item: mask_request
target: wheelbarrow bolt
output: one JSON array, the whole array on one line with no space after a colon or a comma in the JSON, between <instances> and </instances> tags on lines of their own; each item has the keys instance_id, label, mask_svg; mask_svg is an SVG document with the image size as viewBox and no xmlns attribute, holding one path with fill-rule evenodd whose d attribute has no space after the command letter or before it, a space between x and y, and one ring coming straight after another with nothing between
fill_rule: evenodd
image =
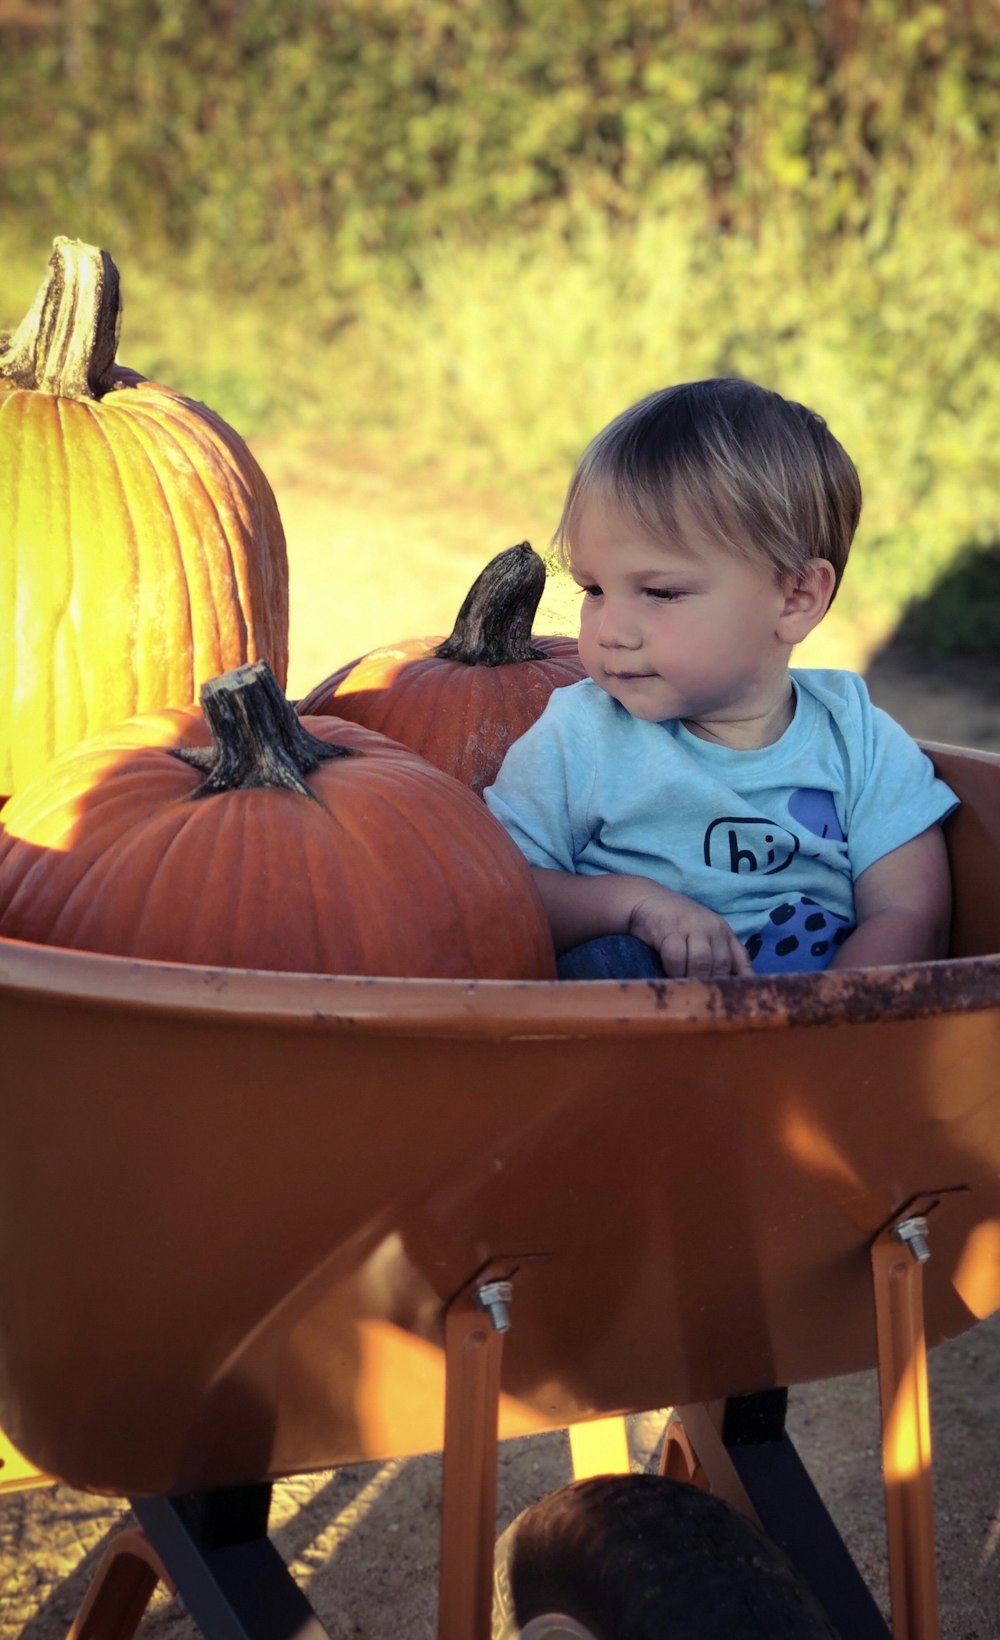
<instances>
[{"instance_id":1,"label":"wheelbarrow bolt","mask_svg":"<svg viewBox=\"0 0 1000 1640\"><path fill-rule=\"evenodd\" d=\"M912 1216L900 1221L895 1227L893 1232L897 1239L906 1244L915 1260L919 1263L927 1262L931 1256L927 1240L927 1219L922 1216Z\"/></svg>"},{"instance_id":2,"label":"wheelbarrow bolt","mask_svg":"<svg viewBox=\"0 0 1000 1640\"><path fill-rule=\"evenodd\" d=\"M508 1281L493 1281L484 1284L477 1289L476 1297L481 1306L488 1311L495 1330L500 1333L509 1330L511 1324L508 1306L512 1296L512 1284Z\"/></svg>"}]
</instances>

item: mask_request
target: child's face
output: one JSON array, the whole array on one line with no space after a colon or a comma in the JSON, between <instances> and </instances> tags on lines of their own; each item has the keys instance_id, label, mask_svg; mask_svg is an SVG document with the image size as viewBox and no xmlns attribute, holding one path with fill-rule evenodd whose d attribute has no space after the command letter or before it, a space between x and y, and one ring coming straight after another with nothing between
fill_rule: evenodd
<instances>
[{"instance_id":1,"label":"child's face","mask_svg":"<svg viewBox=\"0 0 1000 1640\"><path fill-rule=\"evenodd\" d=\"M772 571L721 547L690 518L675 540L655 540L629 521L614 504L596 496L584 503L573 534L569 568L583 591L579 653L590 677L634 716L651 721L679 718L727 738L725 726L748 722L773 708L779 693L784 689L790 648L778 631L787 593Z\"/></svg>"}]
</instances>

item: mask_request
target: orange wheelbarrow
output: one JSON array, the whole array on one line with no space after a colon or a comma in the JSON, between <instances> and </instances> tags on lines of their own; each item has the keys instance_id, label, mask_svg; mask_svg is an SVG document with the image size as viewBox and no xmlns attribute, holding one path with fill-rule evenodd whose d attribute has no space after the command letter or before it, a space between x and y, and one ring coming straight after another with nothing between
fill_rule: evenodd
<instances>
[{"instance_id":1,"label":"orange wheelbarrow","mask_svg":"<svg viewBox=\"0 0 1000 1640\"><path fill-rule=\"evenodd\" d=\"M755 1633L710 1627L710 1611L675 1629L655 1615L659 1592L680 1581L674 1505L695 1496L777 1549L817 1627L759 1630L860 1639L888 1632L782 1427L786 1386L878 1366L894 1640L931 1640L938 1634L925 1351L1000 1308L1000 756L927 748L964 802L948 827L956 907L950 960L890 969L727 982L460 983L267 974L130 961L0 940L0 1426L33 1465L75 1487L129 1498L142 1526L113 1547L73 1632L121 1637L133 1630L158 1575L170 1578L208 1640L276 1640L325 1632L267 1536L269 1486L278 1476L444 1448L438 1640L485 1640L491 1631L497 1438L570 1425L579 1475L626 1468L620 1418L626 1413L673 1405L661 1475L576 1483L515 1532L502 1634L632 1640L633 1635ZM595 1548L636 1511L645 1548L626 1580L649 1579L645 1618L608 1618L628 1602Z\"/></svg>"}]
</instances>

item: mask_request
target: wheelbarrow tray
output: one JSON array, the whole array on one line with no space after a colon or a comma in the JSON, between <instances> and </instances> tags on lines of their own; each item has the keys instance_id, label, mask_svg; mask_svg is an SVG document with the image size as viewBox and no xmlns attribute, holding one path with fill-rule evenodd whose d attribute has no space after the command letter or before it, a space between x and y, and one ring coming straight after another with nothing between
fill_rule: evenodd
<instances>
[{"instance_id":1,"label":"wheelbarrow tray","mask_svg":"<svg viewBox=\"0 0 1000 1640\"><path fill-rule=\"evenodd\" d=\"M876 1361L869 1246L909 1203L930 1214L933 1250L924 1285L928 1344L955 1336L1000 1306L1000 956L1000 758L931 747L939 768L966 800L949 831L957 906L952 960L891 969L718 982L470 983L287 975L140 962L0 940L0 1426L40 1468L78 1488L137 1497L206 1490L442 1446L444 1395L443 1317L450 1298L487 1269L513 1277L513 1324L503 1351L501 1436L613 1413L734 1396L872 1367Z\"/></svg>"}]
</instances>

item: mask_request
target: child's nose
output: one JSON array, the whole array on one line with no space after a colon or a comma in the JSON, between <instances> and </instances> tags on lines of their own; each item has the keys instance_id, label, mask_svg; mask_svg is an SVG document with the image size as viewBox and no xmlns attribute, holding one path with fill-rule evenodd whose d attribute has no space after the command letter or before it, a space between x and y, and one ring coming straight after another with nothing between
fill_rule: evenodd
<instances>
[{"instance_id":1,"label":"child's nose","mask_svg":"<svg viewBox=\"0 0 1000 1640\"><path fill-rule=\"evenodd\" d=\"M635 647L640 640L635 621L628 610L622 604L608 599L601 613L599 632L600 642L608 648Z\"/></svg>"}]
</instances>

